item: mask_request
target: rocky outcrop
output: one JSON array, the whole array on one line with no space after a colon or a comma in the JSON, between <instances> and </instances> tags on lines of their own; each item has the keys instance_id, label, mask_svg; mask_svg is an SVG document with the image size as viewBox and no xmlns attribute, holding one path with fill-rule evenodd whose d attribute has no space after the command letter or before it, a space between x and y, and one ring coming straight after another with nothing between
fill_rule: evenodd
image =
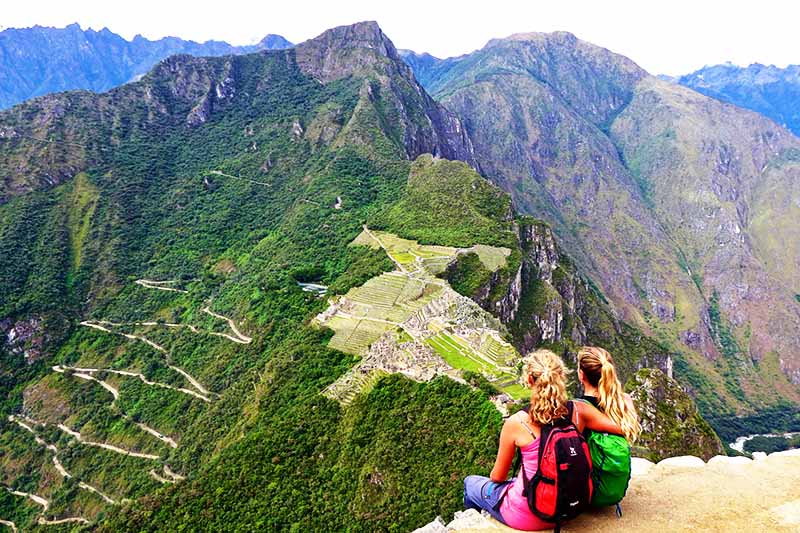
<instances>
[{"instance_id":1,"label":"rocky outcrop","mask_svg":"<svg viewBox=\"0 0 800 533\"><path fill-rule=\"evenodd\" d=\"M568 530L602 532L698 531L796 532L800 526L800 494L796 487L795 473L800 467L800 449L760 457L755 461L747 458L716 456L706 462L695 456L672 457L655 464L639 459L634 459L633 474L626 496L622 503L623 516L618 518L612 508L587 512L567 524ZM418 529L414 533L474 532L479 531L516 531L475 510L457 511L452 520L446 523L441 517Z\"/></svg>"},{"instance_id":2,"label":"rocky outcrop","mask_svg":"<svg viewBox=\"0 0 800 533\"><path fill-rule=\"evenodd\" d=\"M357 125L362 113L372 113L374 106L380 105L386 128L399 128L407 157L413 159L422 154L428 153L449 159L462 160L476 167L471 141L459 119L433 100L416 81L410 68L404 63L393 44L383 33L375 21L334 28L315 38L298 45L295 49L297 63L302 71L325 84L351 76L375 80L364 83L360 101L351 120L352 127L344 126L343 131L350 134L349 140L357 139Z\"/></svg>"},{"instance_id":3,"label":"rocky outcrop","mask_svg":"<svg viewBox=\"0 0 800 533\"><path fill-rule=\"evenodd\" d=\"M42 357L46 339L42 318L37 316L33 316L25 319L15 321L9 318L0 320L0 334L4 335L3 342L3 346L10 354L17 355L22 355L27 363L31 364Z\"/></svg>"},{"instance_id":4,"label":"rocky outcrop","mask_svg":"<svg viewBox=\"0 0 800 533\"><path fill-rule=\"evenodd\" d=\"M635 404L641 421L643 432L636 444L641 448L638 453L655 460L659 460L677 453L697 455L706 459L724 452L722 444L710 425L700 416L693 401L674 379L657 369L645 368L636 373L628 382L626 388Z\"/></svg>"}]
</instances>

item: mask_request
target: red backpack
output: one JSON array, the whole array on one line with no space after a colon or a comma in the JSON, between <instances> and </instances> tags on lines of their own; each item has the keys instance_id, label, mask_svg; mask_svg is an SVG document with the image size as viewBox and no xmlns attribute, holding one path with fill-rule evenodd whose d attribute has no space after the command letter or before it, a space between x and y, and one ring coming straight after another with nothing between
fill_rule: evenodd
<instances>
[{"instance_id":1,"label":"red backpack","mask_svg":"<svg viewBox=\"0 0 800 533\"><path fill-rule=\"evenodd\" d=\"M592 463L587 442L572 422L573 402L567 402L568 413L565 418L541 428L537 473L529 481L522 467L524 484L523 494L527 499L531 512L543 520L557 524L555 531L559 531L561 523L574 518L590 506L593 488L591 477Z\"/></svg>"}]
</instances>

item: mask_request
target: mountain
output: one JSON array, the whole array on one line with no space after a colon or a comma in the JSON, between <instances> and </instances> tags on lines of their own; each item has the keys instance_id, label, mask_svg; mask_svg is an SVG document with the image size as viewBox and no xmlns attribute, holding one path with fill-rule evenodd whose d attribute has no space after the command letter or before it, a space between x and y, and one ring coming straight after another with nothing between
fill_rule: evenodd
<instances>
[{"instance_id":1,"label":"mountain","mask_svg":"<svg viewBox=\"0 0 800 533\"><path fill-rule=\"evenodd\" d=\"M791 65L785 68L779 68L773 65L767 66L755 63L745 68L730 64L707 66L694 72L675 78L675 82L706 95L731 104L758 112L790 130L796 135L800 135L800 112L797 108L797 102L800 97L800 65Z\"/></svg>"},{"instance_id":2,"label":"mountain","mask_svg":"<svg viewBox=\"0 0 800 533\"><path fill-rule=\"evenodd\" d=\"M676 373L690 386L705 414L756 412L769 404L800 401L800 337L800 250L796 249L800 195L797 177L800 140L770 120L650 76L629 59L580 40L565 32L548 34L520 34L490 41L482 50L443 63L425 62L421 76L435 98L464 121L481 173L510 193L521 212L545 219L582 272L591 277L620 315L680 352Z\"/></svg>"},{"instance_id":3,"label":"mountain","mask_svg":"<svg viewBox=\"0 0 800 533\"><path fill-rule=\"evenodd\" d=\"M59 521L76 526L88 522L101 531L178 529L253 530L407 530L461 507L461 477L491 465L508 397L525 397L514 368L521 349L548 344L569 359L581 343L601 344L614 350L624 379L647 366L670 370L673 353L612 312L601 293L578 270L547 224L514 212L511 197L478 174L475 150L461 120L428 95L375 22L332 29L291 49L221 57L171 56L136 81L100 94L78 91L44 95L0 113L0 353L0 483L0 516L23 530Z\"/></svg>"},{"instance_id":4,"label":"mountain","mask_svg":"<svg viewBox=\"0 0 800 533\"><path fill-rule=\"evenodd\" d=\"M254 52L258 50L291 48L292 44L279 35L268 35L257 44L250 46L232 46L225 42L211 41L201 43L170 37L152 41L138 35L129 41L105 28L99 32L91 29L84 30L76 23L63 28L55 28L38 26L21 29L10 28L0 32L0 109L5 109L30 98L60 91L79 89L102 92L128 82L145 73L161 60L173 54L188 54L202 56L216 56Z\"/></svg>"}]
</instances>

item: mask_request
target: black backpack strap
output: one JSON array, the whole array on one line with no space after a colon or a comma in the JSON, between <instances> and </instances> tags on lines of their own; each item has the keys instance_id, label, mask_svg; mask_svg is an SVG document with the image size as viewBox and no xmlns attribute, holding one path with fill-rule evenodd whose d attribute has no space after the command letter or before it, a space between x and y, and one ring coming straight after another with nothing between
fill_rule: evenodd
<instances>
[{"instance_id":1,"label":"black backpack strap","mask_svg":"<svg viewBox=\"0 0 800 533\"><path fill-rule=\"evenodd\" d=\"M521 449L518 447L512 465L512 477L515 477L518 473L522 465L522 458Z\"/></svg>"}]
</instances>

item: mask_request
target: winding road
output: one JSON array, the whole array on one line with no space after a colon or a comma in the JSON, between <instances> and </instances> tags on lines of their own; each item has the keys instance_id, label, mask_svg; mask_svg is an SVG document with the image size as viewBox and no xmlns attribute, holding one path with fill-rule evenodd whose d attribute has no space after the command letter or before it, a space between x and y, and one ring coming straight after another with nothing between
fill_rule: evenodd
<instances>
[{"instance_id":1,"label":"winding road","mask_svg":"<svg viewBox=\"0 0 800 533\"><path fill-rule=\"evenodd\" d=\"M187 379L191 385L205 397L209 396L211 393L189 374L182 369L169 363L170 358L169 353L165 348L154 342L144 337L122 332L116 332L106 327L101 322L85 321L81 321L80 325L88 327L112 334L120 335L131 340L137 340L143 342L149 346L167 356L167 366L171 369L179 373Z\"/></svg>"},{"instance_id":2,"label":"winding road","mask_svg":"<svg viewBox=\"0 0 800 533\"><path fill-rule=\"evenodd\" d=\"M172 448L177 448L177 443L171 438L166 436L143 423L135 421L129 416L121 411L116 405L116 401L120 396L119 390L103 380L99 380L90 374L74 371L72 376L82 379L95 382L111 393L113 397L110 407L118 412L125 419L135 424L141 429L157 438ZM65 373L65 368L59 365L51 367L56 372L61 373Z\"/></svg>"},{"instance_id":3,"label":"winding road","mask_svg":"<svg viewBox=\"0 0 800 533\"><path fill-rule=\"evenodd\" d=\"M263 182L255 180L248 178L242 178L244 177L230 175L217 170L208 171L208 173L213 175L225 177L238 180L245 181L253 183L270 187L273 186L269 183Z\"/></svg>"},{"instance_id":4,"label":"winding road","mask_svg":"<svg viewBox=\"0 0 800 533\"><path fill-rule=\"evenodd\" d=\"M143 374L130 371L110 369L73 367L61 365L57 365L52 369L58 372L62 372L65 370L69 370L80 373L85 373L106 372L131 377L135 377L147 385L173 390L185 394L190 395L205 402L210 403L211 400L209 398L189 389L176 387L166 384L148 380Z\"/></svg>"},{"instance_id":5,"label":"winding road","mask_svg":"<svg viewBox=\"0 0 800 533\"><path fill-rule=\"evenodd\" d=\"M248 344L252 342L252 338L241 333L232 319L216 313L212 312L208 306L207 306L202 310L207 314L218 319L226 321L237 338L224 334L219 333L217 334L225 337L235 342L243 344Z\"/></svg>"},{"instance_id":6,"label":"winding road","mask_svg":"<svg viewBox=\"0 0 800 533\"><path fill-rule=\"evenodd\" d=\"M8 419L34 435L35 441L53 453L53 463L57 470L63 477L68 479L73 477L63 466L57 458L58 450L55 446L44 441L31 426L23 422L13 415L9 415ZM80 488L96 494L108 503L116 505L117 502L96 488L84 482L80 481L78 484ZM45 426L45 424L34 421L30 419L25 419L32 424Z\"/></svg>"}]
</instances>

